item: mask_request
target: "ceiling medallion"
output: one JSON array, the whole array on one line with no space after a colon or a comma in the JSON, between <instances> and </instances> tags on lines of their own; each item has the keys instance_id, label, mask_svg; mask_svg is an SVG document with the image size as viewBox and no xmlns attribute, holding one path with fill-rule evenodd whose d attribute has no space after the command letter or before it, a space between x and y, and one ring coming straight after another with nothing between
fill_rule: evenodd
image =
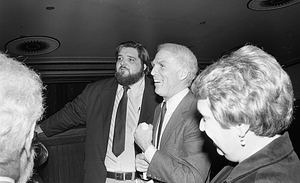
<instances>
[{"instance_id":1,"label":"ceiling medallion","mask_svg":"<svg viewBox=\"0 0 300 183\"><path fill-rule=\"evenodd\" d=\"M8 52L8 53L25 56L33 56L45 54L52 52L59 48L60 44L60 42L56 39L51 37L41 36L26 36L9 41L5 46L5 48Z\"/></svg>"},{"instance_id":2,"label":"ceiling medallion","mask_svg":"<svg viewBox=\"0 0 300 183\"><path fill-rule=\"evenodd\" d=\"M252 10L258 11L262 11L275 10L291 6L296 4L300 2L300 0L250 0L248 3L247 7Z\"/></svg>"}]
</instances>

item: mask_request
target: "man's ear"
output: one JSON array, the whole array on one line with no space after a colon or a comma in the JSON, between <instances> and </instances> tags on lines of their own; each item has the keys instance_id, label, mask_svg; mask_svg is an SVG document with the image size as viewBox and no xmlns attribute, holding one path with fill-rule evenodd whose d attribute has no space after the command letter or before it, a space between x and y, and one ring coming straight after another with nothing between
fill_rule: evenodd
<instances>
[{"instance_id":1,"label":"man's ear","mask_svg":"<svg viewBox=\"0 0 300 183\"><path fill-rule=\"evenodd\" d=\"M25 138L25 150L28 158L30 156L30 152L32 144L32 142L34 135L36 123L35 123L31 126L30 131L26 137Z\"/></svg>"},{"instance_id":2,"label":"man's ear","mask_svg":"<svg viewBox=\"0 0 300 183\"><path fill-rule=\"evenodd\" d=\"M182 80L186 79L187 78L189 73L187 69L179 69L178 74L179 79Z\"/></svg>"}]
</instances>

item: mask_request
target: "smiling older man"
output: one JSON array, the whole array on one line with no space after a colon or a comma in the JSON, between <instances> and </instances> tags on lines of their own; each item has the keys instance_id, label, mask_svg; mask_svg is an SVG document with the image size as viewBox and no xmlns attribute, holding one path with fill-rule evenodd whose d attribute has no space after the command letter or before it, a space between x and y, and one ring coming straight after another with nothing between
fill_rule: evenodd
<instances>
[{"instance_id":1,"label":"smiling older man","mask_svg":"<svg viewBox=\"0 0 300 183\"><path fill-rule=\"evenodd\" d=\"M189 88L198 71L197 60L194 54L186 47L178 44L167 43L159 46L158 51L152 63L153 67L152 73L155 84L155 92L164 98L163 103L157 107L155 111L153 124L146 128L141 125L138 126L135 133L135 139L138 145L143 149L144 153L137 155L136 165L138 170L143 172L147 172L147 176L155 182L184 183L197 183L207 181L210 164L207 154L203 150L204 139L203 134L199 129L199 123L200 117L197 111L197 101Z\"/></svg>"}]
</instances>

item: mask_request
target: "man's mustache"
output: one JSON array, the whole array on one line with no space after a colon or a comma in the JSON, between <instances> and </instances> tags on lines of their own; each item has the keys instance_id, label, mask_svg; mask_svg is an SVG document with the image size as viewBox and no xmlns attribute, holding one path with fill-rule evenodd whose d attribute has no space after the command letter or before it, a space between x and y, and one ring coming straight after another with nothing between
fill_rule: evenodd
<instances>
[{"instance_id":1,"label":"man's mustache","mask_svg":"<svg viewBox=\"0 0 300 183\"><path fill-rule=\"evenodd\" d=\"M124 69L128 70L130 69L125 66L121 66L120 65L119 70Z\"/></svg>"}]
</instances>

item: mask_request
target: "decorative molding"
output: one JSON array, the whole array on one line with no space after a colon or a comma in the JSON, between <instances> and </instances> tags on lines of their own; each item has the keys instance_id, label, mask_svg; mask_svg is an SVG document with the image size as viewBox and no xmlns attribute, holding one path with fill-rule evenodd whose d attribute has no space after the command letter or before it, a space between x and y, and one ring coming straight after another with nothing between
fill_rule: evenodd
<instances>
[{"instance_id":1,"label":"decorative molding","mask_svg":"<svg viewBox=\"0 0 300 183\"><path fill-rule=\"evenodd\" d=\"M45 83L73 82L92 81L97 80L100 78L110 77L114 75L115 71L115 66L116 62L114 57L98 58L100 57L82 58L68 58L60 57L62 58L52 57L19 57L15 59L17 59L33 69L40 74ZM199 64L199 69L202 70L207 66L212 63L207 59L200 59Z\"/></svg>"},{"instance_id":2,"label":"decorative molding","mask_svg":"<svg viewBox=\"0 0 300 183\"><path fill-rule=\"evenodd\" d=\"M104 77L113 76L115 71L115 58L109 58L111 57L105 58L36 58L31 58L23 59L17 58L40 74L44 82L48 83L51 82L74 82L89 81L93 81Z\"/></svg>"}]
</instances>

